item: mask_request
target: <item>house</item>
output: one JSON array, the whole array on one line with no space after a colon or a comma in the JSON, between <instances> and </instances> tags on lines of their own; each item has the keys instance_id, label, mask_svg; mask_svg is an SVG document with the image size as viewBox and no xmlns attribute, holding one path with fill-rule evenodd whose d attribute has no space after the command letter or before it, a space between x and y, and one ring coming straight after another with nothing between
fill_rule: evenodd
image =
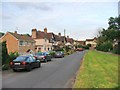
<instances>
[{"instance_id":1,"label":"house","mask_svg":"<svg viewBox=\"0 0 120 90\"><path fill-rule=\"evenodd\" d=\"M91 47L95 48L97 44L97 38L96 37L92 39L86 39L85 44L86 45L90 44L91 46Z\"/></svg>"},{"instance_id":2,"label":"house","mask_svg":"<svg viewBox=\"0 0 120 90\"><path fill-rule=\"evenodd\" d=\"M23 54L27 52L29 50L33 51L34 53L35 49L35 41L29 36L25 34L18 34L16 30L14 33L10 32L8 32L5 34L0 38L0 42L6 41L8 53L13 52L18 52L19 54Z\"/></svg>"},{"instance_id":3,"label":"house","mask_svg":"<svg viewBox=\"0 0 120 90\"><path fill-rule=\"evenodd\" d=\"M61 36L61 33L58 33L58 35L54 34L54 42L53 47L54 45L54 50L59 50L59 49L64 47L67 41L66 37L65 36Z\"/></svg>"},{"instance_id":4,"label":"house","mask_svg":"<svg viewBox=\"0 0 120 90\"><path fill-rule=\"evenodd\" d=\"M73 38L69 38L69 36L67 36L67 42L73 45L74 43L74 39Z\"/></svg>"},{"instance_id":5,"label":"house","mask_svg":"<svg viewBox=\"0 0 120 90\"><path fill-rule=\"evenodd\" d=\"M5 33L0 32L0 39L4 34Z\"/></svg>"},{"instance_id":6,"label":"house","mask_svg":"<svg viewBox=\"0 0 120 90\"><path fill-rule=\"evenodd\" d=\"M85 45L85 41L78 41L79 45L85 46L83 45Z\"/></svg>"},{"instance_id":7,"label":"house","mask_svg":"<svg viewBox=\"0 0 120 90\"><path fill-rule=\"evenodd\" d=\"M54 38L54 34L53 33L49 33L47 32L47 28L44 28L44 31L37 30L39 31L36 30L38 29L32 29L32 38L36 41L35 46L36 44L35 48L36 50L34 51L39 52L37 51L45 52L53 49Z\"/></svg>"}]
</instances>

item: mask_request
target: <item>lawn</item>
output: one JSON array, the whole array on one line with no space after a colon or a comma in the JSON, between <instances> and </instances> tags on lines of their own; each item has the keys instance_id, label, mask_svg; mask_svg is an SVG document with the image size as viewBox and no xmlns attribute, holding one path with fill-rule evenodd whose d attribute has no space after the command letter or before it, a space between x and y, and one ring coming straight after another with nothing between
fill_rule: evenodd
<instances>
[{"instance_id":1,"label":"lawn","mask_svg":"<svg viewBox=\"0 0 120 90\"><path fill-rule=\"evenodd\" d=\"M118 86L118 57L117 55L109 54L101 52L96 52L98 51L89 50L91 51L88 51L85 55L81 66L79 71L78 72L75 83L73 87L74 88L117 88Z\"/></svg>"}]
</instances>

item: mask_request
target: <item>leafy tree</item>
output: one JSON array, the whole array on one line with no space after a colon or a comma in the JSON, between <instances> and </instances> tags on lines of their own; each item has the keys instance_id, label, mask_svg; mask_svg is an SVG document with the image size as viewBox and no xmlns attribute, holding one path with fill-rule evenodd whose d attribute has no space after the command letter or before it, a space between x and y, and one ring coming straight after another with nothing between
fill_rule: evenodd
<instances>
[{"instance_id":1,"label":"leafy tree","mask_svg":"<svg viewBox=\"0 0 120 90\"><path fill-rule=\"evenodd\" d=\"M120 42L119 39L120 41L120 16L118 17L114 17L116 18L110 17L108 22L109 26L107 29L101 29L103 30L99 32L98 40L97 41L97 45L96 49L104 51L109 51L108 48L109 47L110 50L112 48L112 44L116 41ZM116 50L118 49L113 49ZM108 47L107 46L108 44Z\"/></svg>"}]
</instances>

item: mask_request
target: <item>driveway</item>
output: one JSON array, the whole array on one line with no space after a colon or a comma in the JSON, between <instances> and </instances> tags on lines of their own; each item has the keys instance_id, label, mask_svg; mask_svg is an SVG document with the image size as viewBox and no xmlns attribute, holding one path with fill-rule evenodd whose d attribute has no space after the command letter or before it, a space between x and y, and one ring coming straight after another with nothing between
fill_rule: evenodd
<instances>
[{"instance_id":1,"label":"driveway","mask_svg":"<svg viewBox=\"0 0 120 90\"><path fill-rule=\"evenodd\" d=\"M12 70L6 71L4 71L2 75L3 75L2 78L2 84L3 88L69 88L69 83L72 77L74 77L80 66L81 60L85 52L75 52L74 54L66 56L67 57L61 58L56 58L51 61L52 62L44 63L42 64L41 68L38 68L34 69L30 72L20 71L22 72L13 72Z\"/></svg>"}]
</instances>

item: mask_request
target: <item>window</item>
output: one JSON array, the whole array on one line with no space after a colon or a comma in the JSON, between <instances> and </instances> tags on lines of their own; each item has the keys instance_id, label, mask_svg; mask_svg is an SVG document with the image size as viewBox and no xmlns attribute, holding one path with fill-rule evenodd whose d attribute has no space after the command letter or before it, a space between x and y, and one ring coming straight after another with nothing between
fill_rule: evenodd
<instances>
[{"instance_id":1,"label":"window","mask_svg":"<svg viewBox=\"0 0 120 90\"><path fill-rule=\"evenodd\" d=\"M47 42L47 39L45 37L45 42Z\"/></svg>"},{"instance_id":2,"label":"window","mask_svg":"<svg viewBox=\"0 0 120 90\"><path fill-rule=\"evenodd\" d=\"M23 41L21 41L19 42L21 46L23 45Z\"/></svg>"}]
</instances>

